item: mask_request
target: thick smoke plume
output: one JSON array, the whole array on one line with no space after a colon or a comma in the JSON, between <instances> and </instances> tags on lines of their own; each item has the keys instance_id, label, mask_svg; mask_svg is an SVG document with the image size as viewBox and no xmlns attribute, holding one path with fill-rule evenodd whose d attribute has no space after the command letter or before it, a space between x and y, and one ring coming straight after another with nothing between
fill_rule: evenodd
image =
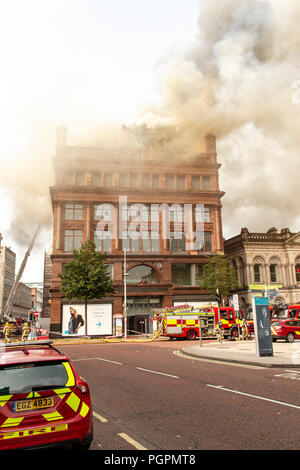
<instances>
[{"instance_id":1,"label":"thick smoke plume","mask_svg":"<svg viewBox=\"0 0 300 470\"><path fill-rule=\"evenodd\" d=\"M161 105L150 108L144 120L136 121L133 127L137 133L139 129L149 136L152 146L155 142L155 122L157 131L157 146L174 148L174 142L179 151L195 152L202 136L209 131L217 136L218 159L223 165L220 171L220 186L227 193L223 199L223 220L225 237L239 233L241 226L246 226L253 231L265 230L275 225L279 228L287 226L294 230L299 230L299 186L297 178L299 171L300 120L299 89L300 72L299 68L300 38L298 27L300 19L300 3L296 0L285 2L277 0L200 0L199 5L200 10L198 37L188 50L180 51L162 59L158 67L158 72L162 101ZM162 120L167 120L168 124L164 125ZM171 120L175 125L170 127Z\"/></svg>"},{"instance_id":2,"label":"thick smoke plume","mask_svg":"<svg viewBox=\"0 0 300 470\"><path fill-rule=\"evenodd\" d=\"M174 52L158 62L157 71L161 97L161 102L145 107L145 114L133 123L125 124L140 145L169 152L171 156L176 152L194 156L201 150L200 144L204 135L209 132L215 134L217 139L218 161L223 164L220 173L220 187L227 193L223 199L223 220L225 237L237 234L243 225L254 231L265 230L272 226L283 227L288 226L292 230L299 230L299 189L298 176L300 168L299 154L300 136L300 71L299 67L300 41L298 26L300 22L300 0L199 0L198 36L188 49ZM49 126L41 132L42 146L37 142L36 149L29 149L24 158L7 161L1 170L0 182L8 196L12 196L14 214L10 231L16 241L26 247L36 226L40 223L46 228L51 226L52 214L48 187L53 184L52 151L55 140L55 125L49 136ZM102 126L104 140L110 140L109 145L114 145L116 141L127 147L131 145L132 139L128 139L126 132L116 139L115 129L111 130ZM97 144L97 139L81 143L89 145Z\"/></svg>"}]
</instances>

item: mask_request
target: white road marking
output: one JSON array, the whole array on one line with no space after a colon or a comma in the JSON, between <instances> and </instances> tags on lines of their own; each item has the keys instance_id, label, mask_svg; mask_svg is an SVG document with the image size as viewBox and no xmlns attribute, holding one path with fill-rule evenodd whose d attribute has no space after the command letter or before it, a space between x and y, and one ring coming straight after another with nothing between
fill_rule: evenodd
<instances>
[{"instance_id":1,"label":"white road marking","mask_svg":"<svg viewBox=\"0 0 300 470\"><path fill-rule=\"evenodd\" d=\"M99 420L100 421L104 423L108 422L108 420L97 413L93 411L93 416Z\"/></svg>"},{"instance_id":2,"label":"white road marking","mask_svg":"<svg viewBox=\"0 0 300 470\"><path fill-rule=\"evenodd\" d=\"M136 449L141 450L148 450L140 444L125 433L118 433L119 436L135 447Z\"/></svg>"},{"instance_id":3,"label":"white road marking","mask_svg":"<svg viewBox=\"0 0 300 470\"><path fill-rule=\"evenodd\" d=\"M99 360L115 364L119 365L123 365L122 363L106 359L97 357L93 357L91 358L85 358L72 360L72 362L75 362L89 360Z\"/></svg>"},{"instance_id":4,"label":"white road marking","mask_svg":"<svg viewBox=\"0 0 300 470\"><path fill-rule=\"evenodd\" d=\"M180 377L173 375L169 374L156 371L146 369L138 367L136 367L136 369L152 373L157 374L158 374L174 378L178 378L177 379Z\"/></svg>"},{"instance_id":5,"label":"white road marking","mask_svg":"<svg viewBox=\"0 0 300 470\"><path fill-rule=\"evenodd\" d=\"M96 358L96 359L107 362L119 365L123 365L122 363L106 359L102 358Z\"/></svg>"},{"instance_id":6,"label":"white road marking","mask_svg":"<svg viewBox=\"0 0 300 470\"><path fill-rule=\"evenodd\" d=\"M197 361L213 363L228 366L238 367L247 368L258 370L264 369L267 367L261 366L257 366L246 364L230 362L226 362L224 361L206 358L193 356L185 354L178 350L174 350L173 354L186 359L189 359L193 361Z\"/></svg>"},{"instance_id":7,"label":"white road marking","mask_svg":"<svg viewBox=\"0 0 300 470\"><path fill-rule=\"evenodd\" d=\"M267 398L246 393L226 388L221 385L220 386L210 385L212 384L207 384L208 387L215 388L221 390L246 396L253 398L259 399L265 401L289 407L297 409L300 409L300 406L295 405L288 403L283 402Z\"/></svg>"}]
</instances>

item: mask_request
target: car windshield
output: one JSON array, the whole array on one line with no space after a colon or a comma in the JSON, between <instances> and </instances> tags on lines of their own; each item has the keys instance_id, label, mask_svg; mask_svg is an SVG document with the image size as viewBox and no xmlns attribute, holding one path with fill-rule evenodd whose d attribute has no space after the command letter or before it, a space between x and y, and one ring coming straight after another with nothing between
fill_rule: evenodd
<instances>
[{"instance_id":1,"label":"car windshield","mask_svg":"<svg viewBox=\"0 0 300 470\"><path fill-rule=\"evenodd\" d=\"M74 385L74 377L69 364L60 362L36 363L9 365L0 366L0 395L4 395L18 393L26 393L35 390L64 387L67 385Z\"/></svg>"}]
</instances>

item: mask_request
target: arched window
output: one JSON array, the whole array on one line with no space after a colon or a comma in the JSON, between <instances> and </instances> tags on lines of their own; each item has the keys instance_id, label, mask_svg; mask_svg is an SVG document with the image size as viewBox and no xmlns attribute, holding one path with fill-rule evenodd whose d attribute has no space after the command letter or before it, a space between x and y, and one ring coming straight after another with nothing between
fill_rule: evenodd
<instances>
[{"instance_id":1,"label":"arched window","mask_svg":"<svg viewBox=\"0 0 300 470\"><path fill-rule=\"evenodd\" d=\"M254 263L254 280L256 283L260 283L261 281L261 264L256 263L255 265Z\"/></svg>"},{"instance_id":2,"label":"arched window","mask_svg":"<svg viewBox=\"0 0 300 470\"><path fill-rule=\"evenodd\" d=\"M257 283L261 283L266 282L265 275L265 271L264 273L265 267L265 261L263 257L261 256L256 256L253 261L254 267L254 282Z\"/></svg>"},{"instance_id":3,"label":"arched window","mask_svg":"<svg viewBox=\"0 0 300 470\"><path fill-rule=\"evenodd\" d=\"M134 267L128 272L127 281L128 284L137 284L143 282L154 284L159 284L160 282L160 278L157 272L152 268L148 266L143 265L139 265Z\"/></svg>"}]
</instances>

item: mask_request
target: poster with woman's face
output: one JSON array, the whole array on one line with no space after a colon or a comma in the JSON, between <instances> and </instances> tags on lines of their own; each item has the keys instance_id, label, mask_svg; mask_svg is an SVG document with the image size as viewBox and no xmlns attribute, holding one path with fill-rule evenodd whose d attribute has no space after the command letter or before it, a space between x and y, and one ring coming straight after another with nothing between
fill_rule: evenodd
<instances>
[{"instance_id":1,"label":"poster with woman's face","mask_svg":"<svg viewBox=\"0 0 300 470\"><path fill-rule=\"evenodd\" d=\"M67 305L63 305L62 320L62 336L69 336L84 335L85 333L84 319L85 315L84 309L85 309L84 305L77 304L69 304Z\"/></svg>"}]
</instances>

